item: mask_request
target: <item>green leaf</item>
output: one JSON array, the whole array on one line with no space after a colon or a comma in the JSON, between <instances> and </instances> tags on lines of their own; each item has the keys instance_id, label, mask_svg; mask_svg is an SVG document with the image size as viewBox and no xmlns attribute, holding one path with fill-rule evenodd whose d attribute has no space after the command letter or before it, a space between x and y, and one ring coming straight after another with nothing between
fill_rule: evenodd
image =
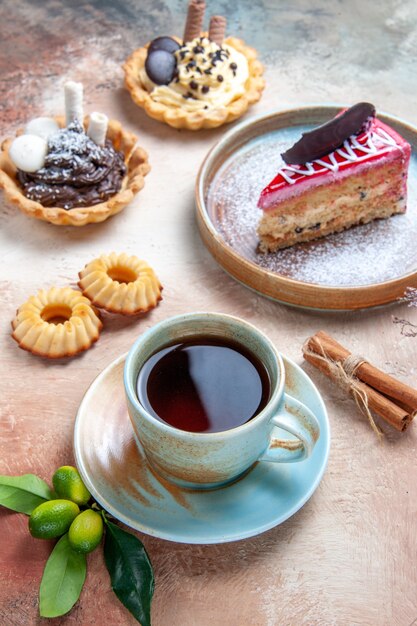
<instances>
[{"instance_id":1,"label":"green leaf","mask_svg":"<svg viewBox=\"0 0 417 626\"><path fill-rule=\"evenodd\" d=\"M21 476L8 476L0 475L0 505L8 508L14 511L29 514L40 504L55 497L55 495L46 483L40 478L33 474L26 474Z\"/></svg>"},{"instance_id":2,"label":"green leaf","mask_svg":"<svg viewBox=\"0 0 417 626\"><path fill-rule=\"evenodd\" d=\"M86 576L86 555L81 553L77 553L70 547L68 539L68 534L64 534L55 546L47 562L46 563L40 587L40 615L43 617L56 617L66 614L73 606L79 598Z\"/></svg>"},{"instance_id":3,"label":"green leaf","mask_svg":"<svg viewBox=\"0 0 417 626\"><path fill-rule=\"evenodd\" d=\"M143 544L133 535L125 531L105 518L107 528L105 537L104 550L105 563L111 578L112 587L118 598L143 626L151 626L150 611L152 598L154 590L154 579L152 566Z\"/></svg>"}]
</instances>

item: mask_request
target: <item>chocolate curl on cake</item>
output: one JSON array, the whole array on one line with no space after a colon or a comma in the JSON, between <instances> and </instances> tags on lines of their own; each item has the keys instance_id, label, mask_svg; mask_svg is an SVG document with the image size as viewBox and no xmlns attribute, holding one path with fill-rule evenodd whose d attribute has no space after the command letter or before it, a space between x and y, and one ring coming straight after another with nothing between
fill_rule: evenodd
<instances>
[{"instance_id":1,"label":"chocolate curl on cake","mask_svg":"<svg viewBox=\"0 0 417 626\"><path fill-rule=\"evenodd\" d=\"M108 124L108 120L107 116L101 113L97 112L93 112L90 116L89 124L87 134L96 144L100 146L104 146L106 138Z\"/></svg>"},{"instance_id":2,"label":"chocolate curl on cake","mask_svg":"<svg viewBox=\"0 0 417 626\"><path fill-rule=\"evenodd\" d=\"M309 132L303 133L301 139L288 150L281 155L286 164L304 164L320 158L339 148L350 136L359 134L368 130L370 124L376 113L374 105L365 102L361 102L351 107L328 122L321 126L316 128Z\"/></svg>"},{"instance_id":3,"label":"chocolate curl on cake","mask_svg":"<svg viewBox=\"0 0 417 626\"><path fill-rule=\"evenodd\" d=\"M76 120L78 120L82 125L83 121L83 87L82 83L78 83L71 81L64 84L65 103L66 123L67 126Z\"/></svg>"},{"instance_id":4,"label":"chocolate curl on cake","mask_svg":"<svg viewBox=\"0 0 417 626\"><path fill-rule=\"evenodd\" d=\"M216 15L211 17L209 27L209 31L208 36L210 40L214 42L218 45L221 46L223 42L225 36L226 28L226 18L220 15Z\"/></svg>"},{"instance_id":5,"label":"chocolate curl on cake","mask_svg":"<svg viewBox=\"0 0 417 626\"><path fill-rule=\"evenodd\" d=\"M375 367L364 358L353 354L324 331L319 331L305 342L303 349L304 358L353 396L356 403L361 412L367 417L372 428L379 436L382 432L375 423L372 413L379 416L387 423L397 430L402 432L406 430L417 413L417 390L399 381Z\"/></svg>"},{"instance_id":6,"label":"chocolate curl on cake","mask_svg":"<svg viewBox=\"0 0 417 626\"><path fill-rule=\"evenodd\" d=\"M185 28L183 37L184 43L191 41L196 38L200 36L203 22L206 5L204 0L191 0L189 4L188 9Z\"/></svg>"}]
</instances>

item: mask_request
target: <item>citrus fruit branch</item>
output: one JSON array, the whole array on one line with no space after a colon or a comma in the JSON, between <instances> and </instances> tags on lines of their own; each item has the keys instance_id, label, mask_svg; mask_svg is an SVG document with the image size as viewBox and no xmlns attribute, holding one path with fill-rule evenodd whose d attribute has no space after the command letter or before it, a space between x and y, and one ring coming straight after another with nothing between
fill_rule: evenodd
<instances>
[{"instance_id":1,"label":"citrus fruit branch","mask_svg":"<svg viewBox=\"0 0 417 626\"><path fill-rule=\"evenodd\" d=\"M87 568L86 556L100 545L104 534L104 556L113 589L120 601L143 626L151 626L150 610L154 589L154 577L151 562L141 541L136 537L113 522L114 518L96 503L85 486L77 469L72 466L61 466L52 476L53 490L40 478L33 474L18 476L0 476L0 505L29 516L29 531L33 537L43 539L59 538L46 562L40 586L39 609L41 617L57 617L68 613L79 599L86 578Z\"/></svg>"}]
</instances>

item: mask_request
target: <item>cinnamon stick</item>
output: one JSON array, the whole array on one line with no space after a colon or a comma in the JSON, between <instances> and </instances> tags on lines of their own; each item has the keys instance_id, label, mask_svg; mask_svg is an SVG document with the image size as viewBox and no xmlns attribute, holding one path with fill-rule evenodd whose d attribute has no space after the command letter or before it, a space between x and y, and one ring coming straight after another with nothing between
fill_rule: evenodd
<instances>
[{"instance_id":1,"label":"cinnamon stick","mask_svg":"<svg viewBox=\"0 0 417 626\"><path fill-rule=\"evenodd\" d=\"M371 410L399 431L404 431L410 424L417 411L417 392L413 389L381 371L367 362L359 358L352 372L345 373L344 366L346 360L353 355L324 331L320 331L307 340L303 348L304 358L315 366L326 375L345 387L368 416L374 428L376 428L367 408Z\"/></svg>"},{"instance_id":2,"label":"cinnamon stick","mask_svg":"<svg viewBox=\"0 0 417 626\"><path fill-rule=\"evenodd\" d=\"M410 412L417 411L417 390L412 388L387 374L370 363L365 361L355 369L355 376L359 379L390 398L398 401L409 408ZM310 339L317 340L324 346L325 352L329 355L331 359L337 362L342 362L351 355L351 352L345 348L329 335L323 331L320 331Z\"/></svg>"}]
</instances>

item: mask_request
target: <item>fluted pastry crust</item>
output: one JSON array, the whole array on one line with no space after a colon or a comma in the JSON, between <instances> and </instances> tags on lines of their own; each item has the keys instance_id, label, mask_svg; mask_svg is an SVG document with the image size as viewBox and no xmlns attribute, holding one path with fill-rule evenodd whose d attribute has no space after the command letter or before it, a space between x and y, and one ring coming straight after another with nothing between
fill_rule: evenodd
<instances>
[{"instance_id":1,"label":"fluted pastry crust","mask_svg":"<svg viewBox=\"0 0 417 626\"><path fill-rule=\"evenodd\" d=\"M98 339L102 326L98 311L92 306L90 301L79 292L68 287L62 288L54 287L48 290L40 290L36 296L30 296L28 300L20 306L12 323L13 332L12 336L18 343L20 347L37 355L52 358L58 358L72 356L89 348ZM51 321L58 318L67 320L57 323Z\"/></svg>"},{"instance_id":2,"label":"fluted pastry crust","mask_svg":"<svg viewBox=\"0 0 417 626\"><path fill-rule=\"evenodd\" d=\"M178 129L196 130L214 128L233 121L242 116L247 110L249 106L257 102L261 97L265 82L262 77L263 71L263 66L257 58L256 50L248 46L240 39L233 37L225 38L225 43L231 46L246 57L248 64L249 76L245 85L245 93L227 105L222 107L190 112L177 107L173 107L154 101L151 95L145 88L140 79L139 73L145 64L149 44L134 51L126 61L123 67L125 74L125 85L135 103L144 109L149 116ZM179 38L173 38L180 42ZM203 37L207 33L202 33Z\"/></svg>"},{"instance_id":3,"label":"fluted pastry crust","mask_svg":"<svg viewBox=\"0 0 417 626\"><path fill-rule=\"evenodd\" d=\"M107 135L116 150L123 152L127 171L120 190L105 202L91 206L75 208L67 210L61 207L45 207L38 202L28 199L23 193L16 176L16 168L9 156L9 148L14 138L7 139L1 144L0 161L0 186L4 191L8 200L29 216L58 225L82 226L91 223L101 222L122 210L144 186L144 178L150 170L147 153L140 147L135 147L137 137L131 133L124 130L119 122L109 119ZM65 125L63 117L55 117L61 128ZM88 117L84 121L84 126L88 127ZM22 133L18 130L17 135Z\"/></svg>"},{"instance_id":4,"label":"fluted pastry crust","mask_svg":"<svg viewBox=\"0 0 417 626\"><path fill-rule=\"evenodd\" d=\"M93 304L110 312L128 315L133 315L146 312L155 307L162 298L161 293L162 287L152 268L145 262L135 256L124 253L118 254L114 252L107 255L102 255L88 263L79 274L80 279L78 284L84 295L88 297Z\"/></svg>"}]
</instances>

